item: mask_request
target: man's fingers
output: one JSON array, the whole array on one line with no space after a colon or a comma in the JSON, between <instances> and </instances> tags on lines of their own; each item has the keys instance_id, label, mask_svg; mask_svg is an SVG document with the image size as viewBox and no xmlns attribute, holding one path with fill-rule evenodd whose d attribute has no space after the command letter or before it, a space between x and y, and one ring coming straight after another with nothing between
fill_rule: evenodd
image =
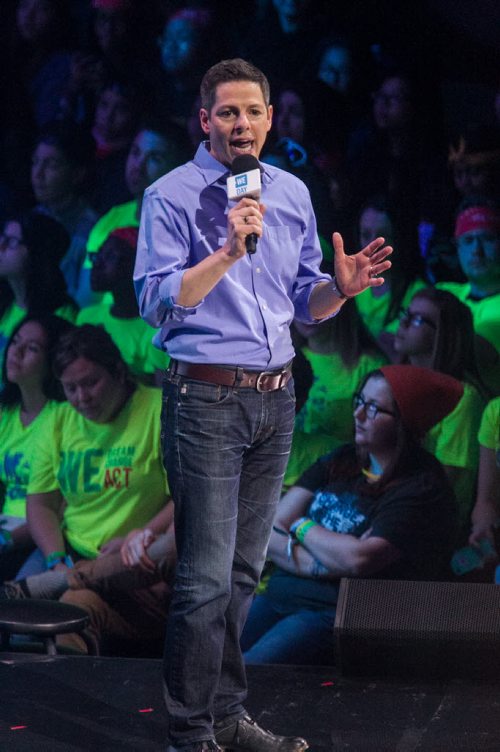
<instances>
[{"instance_id":1,"label":"man's fingers","mask_svg":"<svg viewBox=\"0 0 500 752\"><path fill-rule=\"evenodd\" d=\"M344 252L344 248L343 239L340 233L336 232L334 232L332 236L332 240L335 253L343 254Z\"/></svg>"}]
</instances>

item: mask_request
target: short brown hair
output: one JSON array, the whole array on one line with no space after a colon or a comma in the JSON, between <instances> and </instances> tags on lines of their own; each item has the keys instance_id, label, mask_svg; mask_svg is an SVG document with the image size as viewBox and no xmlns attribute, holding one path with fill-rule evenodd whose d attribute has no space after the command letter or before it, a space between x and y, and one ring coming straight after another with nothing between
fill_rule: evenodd
<instances>
[{"instance_id":1,"label":"short brown hair","mask_svg":"<svg viewBox=\"0 0 500 752\"><path fill-rule=\"evenodd\" d=\"M270 88L268 80L262 71L251 63L240 58L223 60L209 68L202 80L200 88L201 102L203 108L209 113L214 104L216 96L216 89L219 84L232 81L249 81L258 84L262 92L266 107L270 105Z\"/></svg>"}]
</instances>

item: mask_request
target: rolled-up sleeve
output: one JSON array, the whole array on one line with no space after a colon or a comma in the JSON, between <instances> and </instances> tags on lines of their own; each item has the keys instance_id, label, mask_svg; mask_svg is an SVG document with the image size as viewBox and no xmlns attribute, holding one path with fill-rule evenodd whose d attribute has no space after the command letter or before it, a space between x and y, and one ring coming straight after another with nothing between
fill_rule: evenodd
<instances>
[{"instance_id":1,"label":"rolled-up sleeve","mask_svg":"<svg viewBox=\"0 0 500 752\"><path fill-rule=\"evenodd\" d=\"M141 316L153 327L158 328L169 320L181 320L195 311L202 301L195 307L185 307L177 304L183 276L188 267L189 259L189 234L185 219L177 207L158 191L155 185L145 191L142 209L134 276L134 284Z\"/></svg>"}]
</instances>

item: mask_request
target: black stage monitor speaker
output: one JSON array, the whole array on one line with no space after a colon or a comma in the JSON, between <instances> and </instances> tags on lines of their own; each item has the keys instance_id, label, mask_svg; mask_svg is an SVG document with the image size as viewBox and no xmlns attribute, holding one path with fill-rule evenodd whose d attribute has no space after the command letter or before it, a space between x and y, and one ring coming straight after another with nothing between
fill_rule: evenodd
<instances>
[{"instance_id":1,"label":"black stage monitor speaker","mask_svg":"<svg viewBox=\"0 0 500 752\"><path fill-rule=\"evenodd\" d=\"M500 585L477 583L427 582L362 579L341 579L334 630L336 662L342 674L348 675L413 677L439 679L456 678L498 678L500 674Z\"/></svg>"}]
</instances>

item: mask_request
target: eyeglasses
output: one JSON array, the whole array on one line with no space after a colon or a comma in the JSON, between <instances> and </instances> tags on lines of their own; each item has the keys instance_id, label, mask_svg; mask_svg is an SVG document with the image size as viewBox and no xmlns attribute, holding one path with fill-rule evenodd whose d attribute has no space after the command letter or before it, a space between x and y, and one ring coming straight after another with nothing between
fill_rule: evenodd
<instances>
[{"instance_id":1,"label":"eyeglasses","mask_svg":"<svg viewBox=\"0 0 500 752\"><path fill-rule=\"evenodd\" d=\"M23 240L17 237L8 235L4 233L0 233L0 246L6 246L10 250L17 250L18 246L23 244Z\"/></svg>"},{"instance_id":2,"label":"eyeglasses","mask_svg":"<svg viewBox=\"0 0 500 752\"><path fill-rule=\"evenodd\" d=\"M401 308L399 315L399 320L404 323L408 326L420 327L424 324L426 324L430 327L435 330L437 329L437 325L432 321L424 316L418 313L413 313L407 308Z\"/></svg>"},{"instance_id":3,"label":"eyeglasses","mask_svg":"<svg viewBox=\"0 0 500 752\"><path fill-rule=\"evenodd\" d=\"M395 413L384 409L380 407L372 401L365 401L365 400L360 393L355 393L353 397L353 406L354 412L362 406L366 414L369 419L375 419L379 413L390 415L395 417Z\"/></svg>"}]
</instances>

